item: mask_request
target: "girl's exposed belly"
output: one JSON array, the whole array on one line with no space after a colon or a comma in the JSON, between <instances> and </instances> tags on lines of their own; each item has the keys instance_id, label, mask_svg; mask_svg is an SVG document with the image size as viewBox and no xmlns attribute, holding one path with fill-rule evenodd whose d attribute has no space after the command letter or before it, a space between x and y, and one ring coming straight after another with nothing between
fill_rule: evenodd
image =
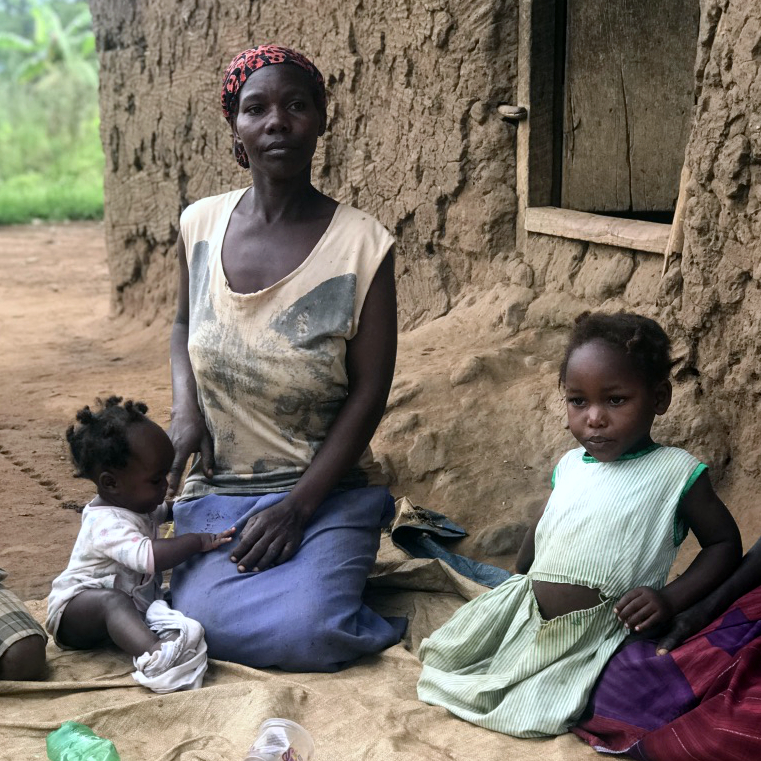
<instances>
[{"instance_id":1,"label":"girl's exposed belly","mask_svg":"<svg viewBox=\"0 0 761 761\"><path fill-rule=\"evenodd\" d=\"M541 617L547 621L574 611L596 607L602 602L600 590L581 585L543 581L534 579L531 584Z\"/></svg>"}]
</instances>

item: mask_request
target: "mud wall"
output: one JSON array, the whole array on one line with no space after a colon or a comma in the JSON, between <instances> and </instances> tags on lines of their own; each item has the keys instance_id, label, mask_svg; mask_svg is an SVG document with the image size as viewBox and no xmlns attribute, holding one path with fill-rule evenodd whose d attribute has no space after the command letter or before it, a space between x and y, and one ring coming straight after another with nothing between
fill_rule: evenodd
<instances>
[{"instance_id":1,"label":"mud wall","mask_svg":"<svg viewBox=\"0 0 761 761\"><path fill-rule=\"evenodd\" d=\"M496 105L514 98L517 47L516 0L438 0L434 2L309 0L290 6L270 0L234 3L217 0L134 0L120 3L92 0L91 5L101 65L101 127L106 156L106 229L115 308L149 321L159 313L171 315L174 292L174 247L180 211L195 199L244 185L249 178L232 160L228 129L218 105L221 73L233 54L254 44L272 41L297 47L313 58L326 77L329 95L329 124L314 164L315 183L325 192L373 213L397 235L400 314L403 328L443 315L460 289L497 251L513 246L515 211L514 129L496 117Z\"/></svg>"},{"instance_id":2,"label":"mud wall","mask_svg":"<svg viewBox=\"0 0 761 761\"><path fill-rule=\"evenodd\" d=\"M701 27L695 67L695 112L685 155L690 174L683 254L672 259L662 278L662 256L561 238L529 234L524 247L495 258L479 293L464 294L448 315L403 337L402 371L376 442L398 489L414 502L442 510L473 532L460 551L507 565L528 523L536 517L546 498L552 463L574 443L564 427L564 412L557 386L557 368L566 332L583 309L634 309L659 319L674 339L675 395L671 410L656 423L656 439L689 449L710 465L712 475L741 527L747 547L758 538L761 528L757 497L761 466L761 190L761 7L736 0L705 0L701 7ZM678 568L683 569L698 548L691 538Z\"/></svg>"},{"instance_id":3,"label":"mud wall","mask_svg":"<svg viewBox=\"0 0 761 761\"><path fill-rule=\"evenodd\" d=\"M91 0L102 66L102 127L106 155L107 232L115 308L148 320L171 313L174 294L174 243L179 212L194 199L244 184L247 177L232 161L228 133L217 107L218 76L234 52L269 39L295 45L314 57L326 76L330 93L329 128L315 161L315 181L325 191L376 214L399 238L398 282L403 333L394 389L374 446L398 493L451 515L473 530L473 553L509 557L524 526L542 505L552 464L571 444L557 387L557 367L567 329L583 309L634 309L659 319L673 337L676 357L674 405L659 426L658 438L688 448L711 465L713 476L738 497L732 506L749 540L761 530L754 499L761 470L761 365L761 6L741 0L701 0L701 23L695 70L696 105L685 159L691 174L683 250L661 277L662 256L531 233L518 251L515 245L515 128L500 121L494 111L499 102L515 102L517 57L516 0L443 1L429 4L390 0L375 5L305 2L291 14L267 0L244 8L222 0L136 0L127 4Z\"/></svg>"},{"instance_id":4,"label":"mud wall","mask_svg":"<svg viewBox=\"0 0 761 761\"><path fill-rule=\"evenodd\" d=\"M761 5L740 0L704 0L701 9L701 32L696 69L697 106L686 158L692 176L685 220L685 245L682 257L674 262L660 288L659 307L675 329L680 331L686 355L682 375L691 378L703 428L723 429L725 463L756 479L761 473L761 429L757 413L761 396L761 152Z\"/></svg>"},{"instance_id":5,"label":"mud wall","mask_svg":"<svg viewBox=\"0 0 761 761\"><path fill-rule=\"evenodd\" d=\"M695 106L685 160L691 174L684 224L685 241L682 255L674 257L661 278L662 259L657 255L545 236L529 235L523 252L517 252L519 280L534 289L530 302L519 312L518 328L569 328L578 312L588 308L635 309L662 321L675 342L676 404L664 422L667 440L687 447L710 463L716 479L728 471L740 477L761 477L761 427L758 422L761 385L761 6L737 0L703 0L695 73Z\"/></svg>"}]
</instances>

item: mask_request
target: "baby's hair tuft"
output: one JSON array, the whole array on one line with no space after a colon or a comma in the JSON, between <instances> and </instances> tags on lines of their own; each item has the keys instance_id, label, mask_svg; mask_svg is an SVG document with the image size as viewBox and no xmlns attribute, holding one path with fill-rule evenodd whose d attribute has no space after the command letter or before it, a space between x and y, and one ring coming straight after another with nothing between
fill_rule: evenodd
<instances>
[{"instance_id":1,"label":"baby's hair tuft","mask_svg":"<svg viewBox=\"0 0 761 761\"><path fill-rule=\"evenodd\" d=\"M113 395L104 400L96 399L97 410L93 411L89 406L85 406L76 412L77 425L70 425L66 431L66 438L69 444L72 459L76 469L75 476L94 480L99 470L118 469L125 467L131 454L127 437L127 432L130 425L145 421L148 408L143 402L128 400L122 404L122 397Z\"/></svg>"}]
</instances>

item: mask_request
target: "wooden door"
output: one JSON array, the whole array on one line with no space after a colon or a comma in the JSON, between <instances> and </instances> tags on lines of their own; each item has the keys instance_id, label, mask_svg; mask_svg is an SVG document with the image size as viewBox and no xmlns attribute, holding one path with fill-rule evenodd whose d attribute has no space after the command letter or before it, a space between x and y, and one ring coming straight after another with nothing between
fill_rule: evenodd
<instances>
[{"instance_id":1,"label":"wooden door","mask_svg":"<svg viewBox=\"0 0 761 761\"><path fill-rule=\"evenodd\" d=\"M567 24L564 94L561 205L566 208L597 212L645 212L673 211L691 122L699 15L699 0L567 0Z\"/></svg>"}]
</instances>

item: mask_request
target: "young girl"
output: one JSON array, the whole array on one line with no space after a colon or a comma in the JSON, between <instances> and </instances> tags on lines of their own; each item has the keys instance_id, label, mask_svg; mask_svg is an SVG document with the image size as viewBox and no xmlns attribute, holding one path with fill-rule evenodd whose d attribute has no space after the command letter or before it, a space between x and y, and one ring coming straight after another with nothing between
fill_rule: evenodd
<instances>
[{"instance_id":1,"label":"young girl","mask_svg":"<svg viewBox=\"0 0 761 761\"><path fill-rule=\"evenodd\" d=\"M170 539L157 539L158 526L168 518L169 509L164 500L167 489L167 477L175 453L166 432L145 416L147 405L113 396L106 400L96 412L86 406L77 413L78 426L70 426L66 434L78 476L89 478L96 486L98 494L84 509L81 528L67 568L54 582L49 598L46 627L62 648L89 649L110 641L134 657L135 680L159 693L199 687L206 668L206 646L201 625L166 606L161 591L161 571L178 565L199 552L208 552L231 540L233 529L218 534L196 533Z\"/></svg>"},{"instance_id":2,"label":"young girl","mask_svg":"<svg viewBox=\"0 0 761 761\"><path fill-rule=\"evenodd\" d=\"M737 567L742 553L739 533L734 520L712 489L705 466L686 451L653 443L650 434L655 416L665 414L671 400L669 339L656 322L638 315L622 313L614 315L584 314L578 319L560 369L560 382L565 391L569 429L581 446L564 455L553 472L551 497L535 528L528 533L516 561L519 574L461 608L448 623L421 644L422 672L418 686L419 699L445 708L472 723L519 737L563 734L579 716L603 667L629 632L642 632L666 621L718 586ZM665 583L679 545L691 528L703 548L686 572L670 584Z\"/></svg>"}]
</instances>

